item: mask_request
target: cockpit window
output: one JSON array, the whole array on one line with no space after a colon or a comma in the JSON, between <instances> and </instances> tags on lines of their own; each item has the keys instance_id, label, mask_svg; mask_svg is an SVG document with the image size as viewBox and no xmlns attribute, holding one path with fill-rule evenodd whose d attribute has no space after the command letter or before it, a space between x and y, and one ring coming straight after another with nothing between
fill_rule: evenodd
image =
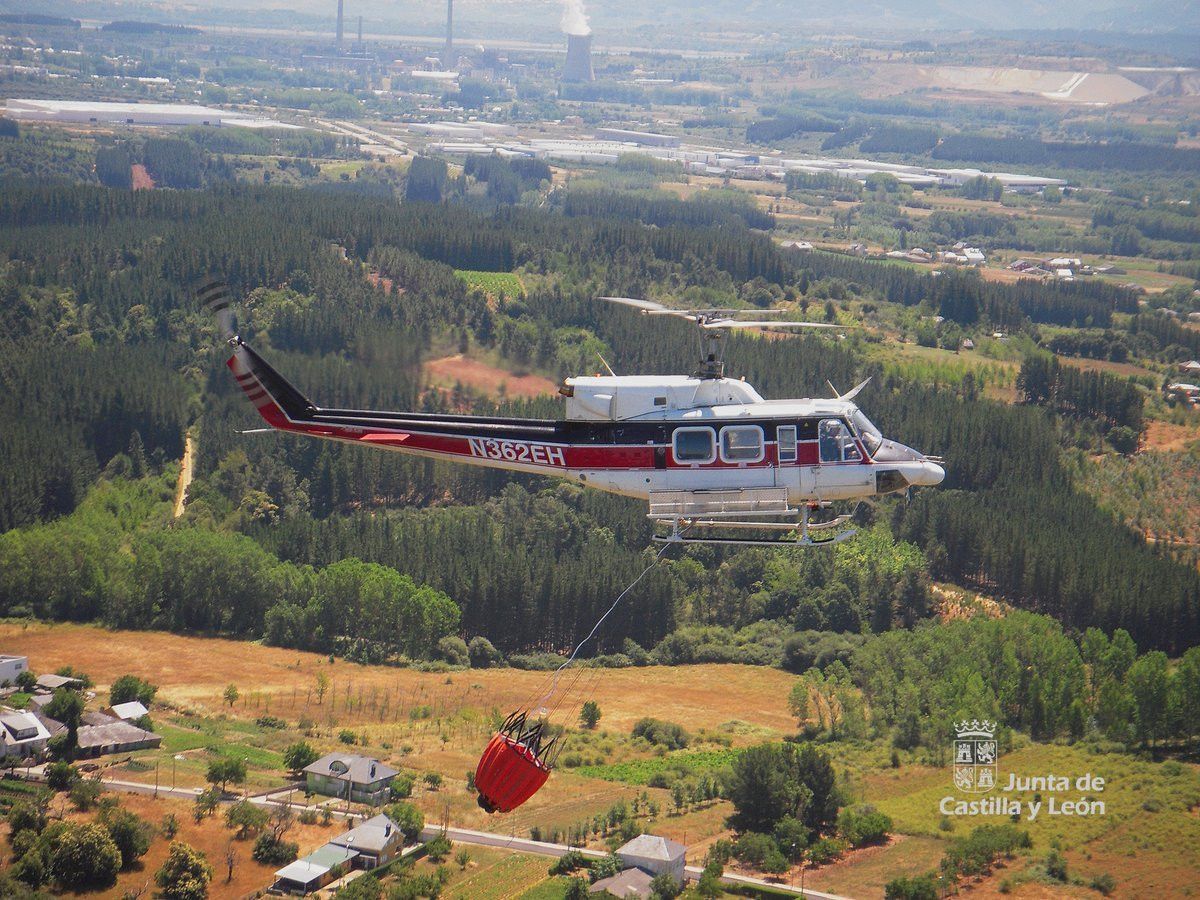
<instances>
[{"instance_id":1,"label":"cockpit window","mask_svg":"<svg viewBox=\"0 0 1200 900\"><path fill-rule=\"evenodd\" d=\"M882 444L883 436L879 430L860 409L855 409L850 419L858 435L869 455L874 456Z\"/></svg>"},{"instance_id":2,"label":"cockpit window","mask_svg":"<svg viewBox=\"0 0 1200 900\"><path fill-rule=\"evenodd\" d=\"M857 446L850 431L842 420L829 418L820 420L818 439L821 463L851 461L859 461L861 457Z\"/></svg>"}]
</instances>

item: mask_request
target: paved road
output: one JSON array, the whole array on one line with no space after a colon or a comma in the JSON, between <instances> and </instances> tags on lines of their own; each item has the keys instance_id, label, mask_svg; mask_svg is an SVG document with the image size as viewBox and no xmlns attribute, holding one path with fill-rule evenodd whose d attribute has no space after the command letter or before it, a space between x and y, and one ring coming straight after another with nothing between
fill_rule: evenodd
<instances>
[{"instance_id":1,"label":"paved road","mask_svg":"<svg viewBox=\"0 0 1200 900\"><path fill-rule=\"evenodd\" d=\"M536 841L515 836L452 827L444 829L439 826L426 826L421 833L421 841L427 841L443 834L453 842L506 849L511 851L559 858L575 848L584 856L593 860L605 858L608 854L596 850L577 848L555 843ZM799 887L735 874L726 874L721 880L725 884L764 887L813 900L850 900L850 898L806 888L802 892ZM141 795L154 796L155 785L112 778L101 778L108 789ZM193 801L202 788L166 787L160 786L156 789L159 796ZM260 806L280 806L285 804L268 796L249 796L250 802ZM702 874L702 867L687 866L684 873L687 880L698 881ZM343 810L329 809L335 818L358 818L359 814L347 813Z\"/></svg>"}]
</instances>

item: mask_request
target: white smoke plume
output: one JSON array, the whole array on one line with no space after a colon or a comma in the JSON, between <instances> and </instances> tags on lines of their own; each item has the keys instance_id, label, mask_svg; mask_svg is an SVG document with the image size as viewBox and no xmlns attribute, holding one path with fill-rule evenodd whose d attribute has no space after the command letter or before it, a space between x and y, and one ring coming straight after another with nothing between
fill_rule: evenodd
<instances>
[{"instance_id":1,"label":"white smoke plume","mask_svg":"<svg viewBox=\"0 0 1200 900\"><path fill-rule=\"evenodd\" d=\"M589 35L591 31L583 0L563 0L563 11L561 25L563 32L569 35Z\"/></svg>"}]
</instances>

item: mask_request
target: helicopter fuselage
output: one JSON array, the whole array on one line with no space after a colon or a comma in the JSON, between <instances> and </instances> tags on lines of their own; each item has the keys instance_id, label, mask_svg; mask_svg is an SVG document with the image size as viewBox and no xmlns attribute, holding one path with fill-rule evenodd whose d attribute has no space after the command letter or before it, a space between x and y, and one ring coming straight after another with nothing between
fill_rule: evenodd
<instances>
[{"instance_id":1,"label":"helicopter fuselage","mask_svg":"<svg viewBox=\"0 0 1200 900\"><path fill-rule=\"evenodd\" d=\"M776 497L793 507L869 497L942 482L943 467L913 449L884 438L854 403L844 399L764 400L750 385L736 379L677 376L619 376L567 379L561 391L567 398L564 419L537 419L319 408L311 403L249 347L235 339L229 367L268 425L280 431L383 448L425 457L565 478L594 489L644 499L684 496Z\"/></svg>"}]
</instances>

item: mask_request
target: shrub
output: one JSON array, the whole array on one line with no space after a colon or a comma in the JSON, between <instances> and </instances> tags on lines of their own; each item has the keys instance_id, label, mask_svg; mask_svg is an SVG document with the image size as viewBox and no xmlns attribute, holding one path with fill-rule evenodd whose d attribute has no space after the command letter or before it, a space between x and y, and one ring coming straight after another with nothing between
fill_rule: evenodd
<instances>
[{"instance_id":1,"label":"shrub","mask_svg":"<svg viewBox=\"0 0 1200 900\"><path fill-rule=\"evenodd\" d=\"M345 744L352 745L356 743L357 739L357 735L351 729L343 729L338 733L339 741Z\"/></svg>"},{"instance_id":2,"label":"shrub","mask_svg":"<svg viewBox=\"0 0 1200 900\"><path fill-rule=\"evenodd\" d=\"M490 668L504 665L504 657L487 638L480 636L475 636L468 645L469 664L474 668Z\"/></svg>"},{"instance_id":3,"label":"shrub","mask_svg":"<svg viewBox=\"0 0 1200 900\"><path fill-rule=\"evenodd\" d=\"M1046 859L1046 870L1048 877L1060 882L1066 882L1068 877L1067 863L1065 858L1058 849L1051 849Z\"/></svg>"},{"instance_id":4,"label":"shrub","mask_svg":"<svg viewBox=\"0 0 1200 900\"><path fill-rule=\"evenodd\" d=\"M683 892L683 883L673 874L669 872L664 872L653 878L650 885L652 896L664 900L673 900Z\"/></svg>"},{"instance_id":5,"label":"shrub","mask_svg":"<svg viewBox=\"0 0 1200 900\"><path fill-rule=\"evenodd\" d=\"M390 785L389 790L390 797L395 800L400 799L405 799L411 796L414 783L414 778L410 775L401 773L394 778Z\"/></svg>"},{"instance_id":6,"label":"shrub","mask_svg":"<svg viewBox=\"0 0 1200 900\"><path fill-rule=\"evenodd\" d=\"M452 849L452 845L449 839L443 835L439 835L425 843L426 854L431 861L439 863L445 860L449 855Z\"/></svg>"},{"instance_id":7,"label":"shrub","mask_svg":"<svg viewBox=\"0 0 1200 900\"><path fill-rule=\"evenodd\" d=\"M395 823L408 841L416 841L424 827L424 820L423 813L413 804L405 802L399 802L388 805L385 810L386 815Z\"/></svg>"},{"instance_id":8,"label":"shrub","mask_svg":"<svg viewBox=\"0 0 1200 900\"><path fill-rule=\"evenodd\" d=\"M880 843L886 839L892 827L892 820L886 815L868 806L852 809L845 809L838 820L839 831L852 847L856 848L870 844Z\"/></svg>"},{"instance_id":9,"label":"shrub","mask_svg":"<svg viewBox=\"0 0 1200 900\"><path fill-rule=\"evenodd\" d=\"M250 835L260 832L266 825L270 814L264 809L247 800L242 800L227 808L225 815L226 826L236 830L237 839L244 839Z\"/></svg>"},{"instance_id":10,"label":"shrub","mask_svg":"<svg viewBox=\"0 0 1200 900\"><path fill-rule=\"evenodd\" d=\"M257 838L252 851L252 856L256 861L268 865L282 865L297 859L299 849L298 844L286 841L269 832L265 832Z\"/></svg>"},{"instance_id":11,"label":"shrub","mask_svg":"<svg viewBox=\"0 0 1200 900\"><path fill-rule=\"evenodd\" d=\"M580 851L571 849L558 858L548 870L548 874L554 876L568 874L586 865L586 859Z\"/></svg>"},{"instance_id":12,"label":"shrub","mask_svg":"<svg viewBox=\"0 0 1200 900\"><path fill-rule=\"evenodd\" d=\"M103 784L96 780L79 780L70 788L69 797L72 803L79 811L88 811L95 805L103 791Z\"/></svg>"},{"instance_id":13,"label":"shrub","mask_svg":"<svg viewBox=\"0 0 1200 900\"><path fill-rule=\"evenodd\" d=\"M614 854L610 855L592 863L589 872L589 878L592 883L618 874L623 870L624 866L619 857Z\"/></svg>"},{"instance_id":14,"label":"shrub","mask_svg":"<svg viewBox=\"0 0 1200 900\"><path fill-rule=\"evenodd\" d=\"M128 868L148 851L151 842L152 828L149 823L128 810L119 810L109 814L104 822L110 837L121 855L121 868Z\"/></svg>"},{"instance_id":15,"label":"shrub","mask_svg":"<svg viewBox=\"0 0 1200 900\"><path fill-rule=\"evenodd\" d=\"M847 848L847 841L835 838L821 838L812 844L809 850L809 859L815 864L820 865L831 861L841 856Z\"/></svg>"},{"instance_id":16,"label":"shrub","mask_svg":"<svg viewBox=\"0 0 1200 900\"><path fill-rule=\"evenodd\" d=\"M9 811L7 816L10 838L21 831L28 830L39 835L45 828L48 820L44 807L35 803L27 801L20 801L13 804Z\"/></svg>"},{"instance_id":17,"label":"shrub","mask_svg":"<svg viewBox=\"0 0 1200 900\"><path fill-rule=\"evenodd\" d=\"M106 829L95 823L77 824L67 824L52 844L50 870L54 878L65 887L72 889L104 887L114 883L122 863L121 853Z\"/></svg>"},{"instance_id":18,"label":"shrub","mask_svg":"<svg viewBox=\"0 0 1200 900\"><path fill-rule=\"evenodd\" d=\"M264 715L256 718L256 724L260 727L274 729L285 729L288 723L282 718L271 715Z\"/></svg>"},{"instance_id":19,"label":"shrub","mask_svg":"<svg viewBox=\"0 0 1200 900\"><path fill-rule=\"evenodd\" d=\"M690 740L688 733L678 724L646 717L640 720L633 726L632 737L641 737L653 745L660 746L673 750L686 748Z\"/></svg>"},{"instance_id":20,"label":"shrub","mask_svg":"<svg viewBox=\"0 0 1200 900\"><path fill-rule=\"evenodd\" d=\"M896 878L886 884L885 889L885 900L939 900L939 893L936 878L931 872L918 876Z\"/></svg>"},{"instance_id":21,"label":"shrub","mask_svg":"<svg viewBox=\"0 0 1200 900\"><path fill-rule=\"evenodd\" d=\"M150 706L157 691L157 686L133 675L127 674L121 676L114 681L110 689L110 704L114 705L134 701L141 702L146 708Z\"/></svg>"},{"instance_id":22,"label":"shrub","mask_svg":"<svg viewBox=\"0 0 1200 900\"><path fill-rule=\"evenodd\" d=\"M1112 893L1116 887L1116 881L1109 873L1103 873L1092 878L1089 886L1094 890L1106 896Z\"/></svg>"},{"instance_id":23,"label":"shrub","mask_svg":"<svg viewBox=\"0 0 1200 900\"><path fill-rule=\"evenodd\" d=\"M769 835L755 832L748 832L741 835L737 840L734 846L733 854L736 859L745 864L761 869L764 863L772 852L778 852L778 848L773 837Z\"/></svg>"},{"instance_id":24,"label":"shrub","mask_svg":"<svg viewBox=\"0 0 1200 900\"><path fill-rule=\"evenodd\" d=\"M47 765L45 771L48 786L55 791L62 791L70 789L80 778L78 771L71 765L64 761L56 761Z\"/></svg>"},{"instance_id":25,"label":"shrub","mask_svg":"<svg viewBox=\"0 0 1200 900\"><path fill-rule=\"evenodd\" d=\"M208 886L213 876L213 870L201 852L182 842L172 842L167 860L156 874L155 879L160 888L160 896L169 900L204 900L208 895Z\"/></svg>"},{"instance_id":26,"label":"shrub","mask_svg":"<svg viewBox=\"0 0 1200 900\"><path fill-rule=\"evenodd\" d=\"M584 727L590 730L596 728L601 718L601 711L599 705L593 700L588 700L583 703L580 714L580 720Z\"/></svg>"},{"instance_id":27,"label":"shrub","mask_svg":"<svg viewBox=\"0 0 1200 900\"><path fill-rule=\"evenodd\" d=\"M437 655L446 662L452 665L465 667L470 665L471 659L466 642L457 636L447 635L439 640L437 646Z\"/></svg>"},{"instance_id":28,"label":"shrub","mask_svg":"<svg viewBox=\"0 0 1200 900\"><path fill-rule=\"evenodd\" d=\"M781 852L792 862L798 862L802 856L809 843L810 831L804 824L795 818L789 816L781 819L776 823L773 832L774 839Z\"/></svg>"},{"instance_id":29,"label":"shrub","mask_svg":"<svg viewBox=\"0 0 1200 900\"><path fill-rule=\"evenodd\" d=\"M301 741L290 745L285 750L283 756L285 764L290 771L298 772L314 762L320 757L308 742Z\"/></svg>"}]
</instances>

